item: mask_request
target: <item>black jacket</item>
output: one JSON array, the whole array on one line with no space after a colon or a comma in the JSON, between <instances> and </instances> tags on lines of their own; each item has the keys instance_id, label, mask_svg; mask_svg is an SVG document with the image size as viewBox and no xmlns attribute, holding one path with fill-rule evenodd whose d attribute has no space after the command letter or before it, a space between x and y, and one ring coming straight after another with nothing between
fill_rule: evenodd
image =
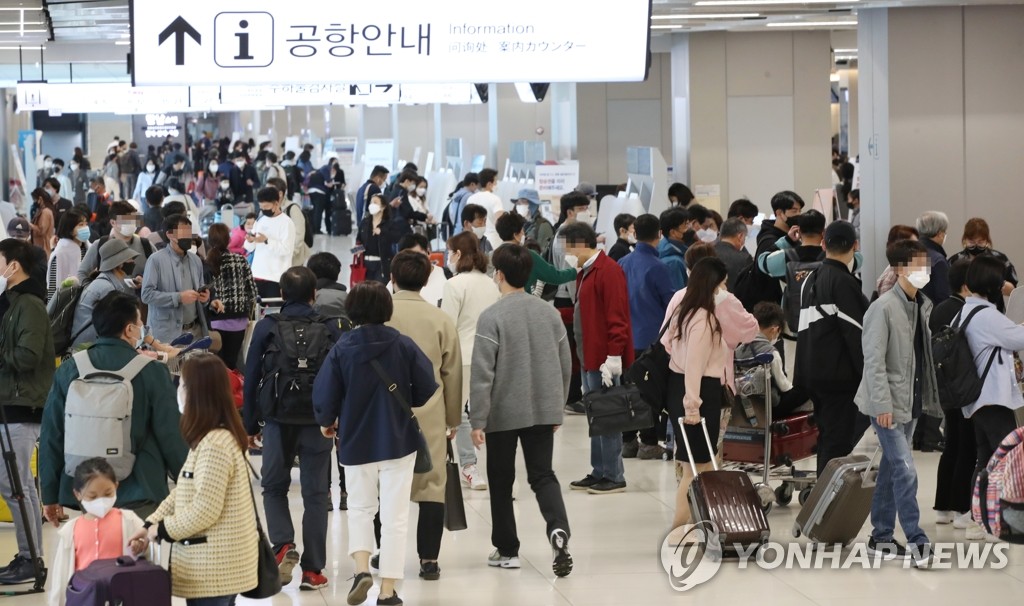
<instances>
[{"instance_id":1,"label":"black jacket","mask_svg":"<svg viewBox=\"0 0 1024 606\"><path fill-rule=\"evenodd\" d=\"M813 391L856 391L862 378L864 363L862 343L862 330L864 315L870 303L862 292L862 284L841 261L826 259L819 268L808 277L803 287L800 327L798 334L794 383Z\"/></svg>"},{"instance_id":2,"label":"black jacket","mask_svg":"<svg viewBox=\"0 0 1024 606\"><path fill-rule=\"evenodd\" d=\"M755 259L765 252L773 252L778 249L775 245L779 238L788 236L788 233L782 230L775 225L775 221L771 219L764 219L757 237L757 243L756 252L754 256ZM794 247L799 243L793 243Z\"/></svg>"},{"instance_id":3,"label":"black jacket","mask_svg":"<svg viewBox=\"0 0 1024 606\"><path fill-rule=\"evenodd\" d=\"M633 251L633 247L626 239L618 238L614 245L610 249L607 254L613 260L617 262L624 257Z\"/></svg>"},{"instance_id":4,"label":"black jacket","mask_svg":"<svg viewBox=\"0 0 1024 606\"><path fill-rule=\"evenodd\" d=\"M364 246L366 256L378 256L382 260L391 260L393 245L397 244L401 236L396 222L389 218L381 221L379 235L373 234L373 215L366 214L359 226L358 233L358 241Z\"/></svg>"},{"instance_id":5,"label":"black jacket","mask_svg":"<svg viewBox=\"0 0 1024 606\"><path fill-rule=\"evenodd\" d=\"M929 282L921 291L930 298L933 304L937 305L948 299L952 295L948 276L951 263L946 258L946 254L942 246L935 242L930 238L922 238L921 242L927 248L931 270L931 277Z\"/></svg>"},{"instance_id":6,"label":"black jacket","mask_svg":"<svg viewBox=\"0 0 1024 606\"><path fill-rule=\"evenodd\" d=\"M965 304L964 300L959 294L955 294L934 307L929 319L929 328L932 334L936 334L944 328L951 325L957 314L959 314Z\"/></svg>"}]
</instances>

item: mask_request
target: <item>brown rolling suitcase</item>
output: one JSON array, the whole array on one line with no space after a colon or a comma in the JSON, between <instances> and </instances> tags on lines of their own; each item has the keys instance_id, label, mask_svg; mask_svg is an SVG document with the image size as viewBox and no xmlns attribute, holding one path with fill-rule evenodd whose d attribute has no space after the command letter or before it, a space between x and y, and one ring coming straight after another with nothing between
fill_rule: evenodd
<instances>
[{"instance_id":1,"label":"brown rolling suitcase","mask_svg":"<svg viewBox=\"0 0 1024 606\"><path fill-rule=\"evenodd\" d=\"M826 466L798 515L792 533L796 537L803 535L815 542L827 544L848 544L856 538L869 514L877 477L877 469L873 467L874 456L870 458L863 455L852 455L831 460Z\"/></svg>"},{"instance_id":2,"label":"brown rolling suitcase","mask_svg":"<svg viewBox=\"0 0 1024 606\"><path fill-rule=\"evenodd\" d=\"M715 456L711 456L715 471L697 472L687 434L683 431L683 439L694 476L688 494L693 520L698 523L707 522L713 524L718 534L719 543L725 551L737 551L737 547L746 547L768 543L770 528L758 494L746 472L719 470ZM713 452L705 420L702 417L701 424L709 452Z\"/></svg>"}]
</instances>

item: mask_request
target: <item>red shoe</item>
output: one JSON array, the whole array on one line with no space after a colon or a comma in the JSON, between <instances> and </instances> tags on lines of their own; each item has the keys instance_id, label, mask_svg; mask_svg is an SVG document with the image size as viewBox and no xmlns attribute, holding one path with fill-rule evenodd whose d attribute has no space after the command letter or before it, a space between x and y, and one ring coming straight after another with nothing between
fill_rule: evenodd
<instances>
[{"instance_id":1,"label":"red shoe","mask_svg":"<svg viewBox=\"0 0 1024 606\"><path fill-rule=\"evenodd\" d=\"M282 586L288 585L292 579L292 574L295 567L299 562L300 558L295 544L291 543L282 546L276 553L276 559L279 569Z\"/></svg>"},{"instance_id":2,"label":"red shoe","mask_svg":"<svg viewBox=\"0 0 1024 606\"><path fill-rule=\"evenodd\" d=\"M328 587L328 579L319 572L313 571L303 571L302 578L300 586L300 590L309 591L322 589Z\"/></svg>"}]
</instances>

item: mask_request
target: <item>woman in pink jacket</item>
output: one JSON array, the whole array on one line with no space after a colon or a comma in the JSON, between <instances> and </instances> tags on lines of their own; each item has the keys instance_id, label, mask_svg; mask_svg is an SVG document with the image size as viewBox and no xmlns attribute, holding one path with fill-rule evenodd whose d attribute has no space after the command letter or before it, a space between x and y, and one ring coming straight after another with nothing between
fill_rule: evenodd
<instances>
[{"instance_id":1,"label":"woman in pink jacket","mask_svg":"<svg viewBox=\"0 0 1024 606\"><path fill-rule=\"evenodd\" d=\"M670 324L661 340L670 355L670 372L666 405L676 436L676 461L689 461L682 440L682 431L686 431L698 471L710 470L715 443L710 452L699 425L702 417L706 419L709 435L718 436L724 384L727 376L726 369L734 345L751 340L757 333L757 322L726 289L727 271L725 264L719 258L705 258L695 264L690 274L687 288L676 295L670 303L664 320ZM693 478L691 468L686 464L678 489L673 529L691 521L687 493ZM685 422L684 428L679 426L679 417Z\"/></svg>"}]
</instances>

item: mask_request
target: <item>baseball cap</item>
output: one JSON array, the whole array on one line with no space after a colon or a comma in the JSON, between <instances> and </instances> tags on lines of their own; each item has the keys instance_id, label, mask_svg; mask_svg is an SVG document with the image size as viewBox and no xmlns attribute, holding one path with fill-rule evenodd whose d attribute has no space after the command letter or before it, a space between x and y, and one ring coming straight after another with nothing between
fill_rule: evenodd
<instances>
[{"instance_id":1,"label":"baseball cap","mask_svg":"<svg viewBox=\"0 0 1024 606\"><path fill-rule=\"evenodd\" d=\"M841 220L837 220L828 225L824 234L824 239L826 246L845 248L851 247L858 239L856 231L852 224L846 221Z\"/></svg>"},{"instance_id":2,"label":"baseball cap","mask_svg":"<svg viewBox=\"0 0 1024 606\"><path fill-rule=\"evenodd\" d=\"M596 196L597 192L596 187L592 184L585 182L580 182L575 189L576 192L587 196L592 197Z\"/></svg>"},{"instance_id":3,"label":"baseball cap","mask_svg":"<svg viewBox=\"0 0 1024 606\"><path fill-rule=\"evenodd\" d=\"M31 228L28 220L22 217L15 217L7 224L7 230L9 237L20 239L28 239L31 234Z\"/></svg>"}]
</instances>

